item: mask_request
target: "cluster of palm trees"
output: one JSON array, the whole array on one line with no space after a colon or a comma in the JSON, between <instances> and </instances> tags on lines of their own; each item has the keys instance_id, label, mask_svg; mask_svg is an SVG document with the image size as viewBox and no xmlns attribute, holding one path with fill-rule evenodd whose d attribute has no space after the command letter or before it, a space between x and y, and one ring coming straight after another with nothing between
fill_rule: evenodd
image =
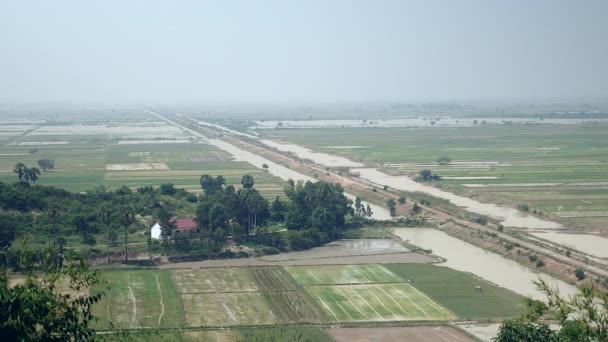
<instances>
[{"instance_id":1,"label":"cluster of palm trees","mask_svg":"<svg viewBox=\"0 0 608 342\"><path fill-rule=\"evenodd\" d=\"M15 165L13 172L17 174L19 181L24 181L35 184L41 174L40 170L36 167L28 167L23 163L20 162Z\"/></svg>"}]
</instances>

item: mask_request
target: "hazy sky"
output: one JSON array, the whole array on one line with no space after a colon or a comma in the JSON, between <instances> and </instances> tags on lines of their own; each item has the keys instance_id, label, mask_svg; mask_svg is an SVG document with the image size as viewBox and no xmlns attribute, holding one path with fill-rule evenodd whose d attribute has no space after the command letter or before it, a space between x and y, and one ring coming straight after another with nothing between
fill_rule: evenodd
<instances>
[{"instance_id":1,"label":"hazy sky","mask_svg":"<svg viewBox=\"0 0 608 342\"><path fill-rule=\"evenodd\" d=\"M42 1L0 0L0 101L81 101L162 102L250 101L261 102L317 101L438 100L525 98L608 98L608 1L505 0L497 1L406 1L336 1L252 1Z\"/></svg>"}]
</instances>

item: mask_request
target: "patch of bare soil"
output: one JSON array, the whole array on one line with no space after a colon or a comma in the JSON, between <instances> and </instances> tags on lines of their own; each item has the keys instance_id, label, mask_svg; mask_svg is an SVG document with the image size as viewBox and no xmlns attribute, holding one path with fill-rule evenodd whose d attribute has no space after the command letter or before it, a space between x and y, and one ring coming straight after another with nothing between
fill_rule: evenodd
<instances>
[{"instance_id":1,"label":"patch of bare soil","mask_svg":"<svg viewBox=\"0 0 608 342\"><path fill-rule=\"evenodd\" d=\"M288 266L311 265L339 265L362 264L371 264L412 263L426 263L437 262L437 260L429 256L411 252L400 253L339 257L302 259L296 260L290 260L268 261L257 258L226 259L216 260L206 260L202 261L161 264L160 268L170 269L193 268L241 267L256 266Z\"/></svg>"},{"instance_id":2,"label":"patch of bare soil","mask_svg":"<svg viewBox=\"0 0 608 342\"><path fill-rule=\"evenodd\" d=\"M404 341L419 342L439 342L443 341L456 342L471 342L475 340L455 328L447 326L418 326L416 327L396 327L362 328L332 328L325 330L338 342L349 342L353 341L364 342L380 341L385 342L400 342Z\"/></svg>"},{"instance_id":3,"label":"patch of bare soil","mask_svg":"<svg viewBox=\"0 0 608 342\"><path fill-rule=\"evenodd\" d=\"M164 163L133 163L131 164L106 164L105 169L109 171L131 171L152 170L169 170L170 168Z\"/></svg>"},{"instance_id":4,"label":"patch of bare soil","mask_svg":"<svg viewBox=\"0 0 608 342\"><path fill-rule=\"evenodd\" d=\"M405 253L410 251L400 244L388 239L362 239L350 240L345 240L335 241L325 245L307 250L273 255L261 257L262 260L269 261L276 261L318 258L327 258L353 256L385 254Z\"/></svg>"}]
</instances>

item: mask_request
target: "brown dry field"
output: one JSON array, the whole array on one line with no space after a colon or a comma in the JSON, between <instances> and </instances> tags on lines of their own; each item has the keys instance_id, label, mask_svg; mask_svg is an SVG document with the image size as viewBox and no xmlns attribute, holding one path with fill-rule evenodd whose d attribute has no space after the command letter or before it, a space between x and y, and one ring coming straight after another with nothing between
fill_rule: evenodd
<instances>
[{"instance_id":1,"label":"brown dry field","mask_svg":"<svg viewBox=\"0 0 608 342\"><path fill-rule=\"evenodd\" d=\"M417 342L439 342L443 341L456 342L473 342L474 340L462 332L452 327L442 326L431 326L429 327L421 326L419 327L397 327L375 328L332 328L325 330L338 342L398 342L406 341Z\"/></svg>"},{"instance_id":2,"label":"brown dry field","mask_svg":"<svg viewBox=\"0 0 608 342\"><path fill-rule=\"evenodd\" d=\"M266 261L277 261L296 260L318 258L327 258L370 255L406 253L410 251L399 243L389 239L358 239L354 240L346 239L344 240L334 241L322 246L313 248L308 250L292 252L266 256L259 258Z\"/></svg>"},{"instance_id":3,"label":"brown dry field","mask_svg":"<svg viewBox=\"0 0 608 342\"><path fill-rule=\"evenodd\" d=\"M257 266L294 266L317 265L339 265L362 264L373 264L412 263L430 263L439 261L433 257L411 252L407 253L380 254L374 255L325 258L318 258L298 260L286 260L273 262L255 258L228 259L216 260L209 260L190 262L186 262L162 264L158 267L165 269L198 268L238 267Z\"/></svg>"}]
</instances>

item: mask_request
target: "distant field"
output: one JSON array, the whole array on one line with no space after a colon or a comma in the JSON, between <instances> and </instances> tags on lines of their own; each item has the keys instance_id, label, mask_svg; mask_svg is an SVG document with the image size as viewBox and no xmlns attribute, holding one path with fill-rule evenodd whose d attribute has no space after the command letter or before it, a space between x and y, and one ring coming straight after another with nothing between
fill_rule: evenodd
<instances>
[{"instance_id":1,"label":"distant field","mask_svg":"<svg viewBox=\"0 0 608 342\"><path fill-rule=\"evenodd\" d=\"M259 130L267 137L307 146L317 151L345 156L354 160L381 163L387 168L406 174L416 174L423 169L428 169L445 178L436 184L482 201L515 206L524 202L534 210L539 210L568 225L604 228L601 223L608 215L608 125L604 123L577 125L481 125L474 127L444 128L340 128ZM436 161L441 156L451 157L452 162L447 165L438 165ZM340 144L336 143L334 137L340 135Z\"/></svg>"},{"instance_id":2,"label":"distant field","mask_svg":"<svg viewBox=\"0 0 608 342\"><path fill-rule=\"evenodd\" d=\"M283 181L268 173L255 168L248 163L232 161L231 156L215 147L204 143L175 127L156 121L124 121L109 123L100 123L81 125L44 125L40 124L24 125L0 125L0 148L0 181L11 182L17 180L12 171L16 163L22 162L29 166L36 166L37 159L46 158L55 160L55 169L41 175L39 184L53 185L74 191L84 191L100 185L116 188L125 185L132 188L150 185L157 186L163 183L172 183L193 192L200 192L199 178L202 174L223 175L228 183L240 186L241 175L252 174L256 181L256 187L267 199L283 194Z\"/></svg>"}]
</instances>

